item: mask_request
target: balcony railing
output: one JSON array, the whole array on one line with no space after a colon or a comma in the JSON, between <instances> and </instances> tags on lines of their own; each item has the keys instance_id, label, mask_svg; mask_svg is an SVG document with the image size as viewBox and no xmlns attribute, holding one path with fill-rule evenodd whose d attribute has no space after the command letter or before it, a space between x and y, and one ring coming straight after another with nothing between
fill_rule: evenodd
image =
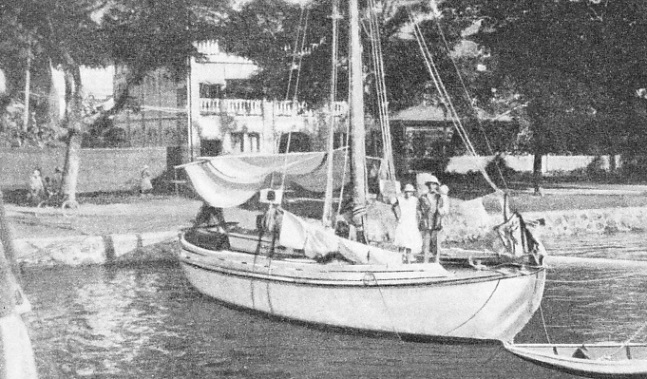
<instances>
[{"instance_id":1,"label":"balcony railing","mask_svg":"<svg viewBox=\"0 0 647 379\"><path fill-rule=\"evenodd\" d=\"M203 114L222 114L242 116L263 116L263 100L225 99L200 99L200 112ZM272 111L275 116L314 116L314 110L310 109L305 102L291 101L274 101L272 102L267 102L268 106L272 108ZM347 113L348 108L346 102L336 102L334 108L335 115L343 115Z\"/></svg>"}]
</instances>

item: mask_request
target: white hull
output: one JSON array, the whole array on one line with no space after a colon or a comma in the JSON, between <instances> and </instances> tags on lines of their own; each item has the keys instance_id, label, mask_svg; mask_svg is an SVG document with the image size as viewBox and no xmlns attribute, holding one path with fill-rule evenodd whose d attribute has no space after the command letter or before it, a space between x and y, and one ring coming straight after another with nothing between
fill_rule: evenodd
<instances>
[{"instance_id":1,"label":"white hull","mask_svg":"<svg viewBox=\"0 0 647 379\"><path fill-rule=\"evenodd\" d=\"M178 259L190 283L200 292L225 303L274 316L302 322L369 332L386 333L419 338L498 340L511 340L526 324L539 306L544 290L545 270L541 268L520 269L513 267L492 271L480 271L466 267L448 270L451 276L437 264L413 264L392 266L378 265L323 265L304 260L272 260L264 256L225 250L207 250L193 245L182 238L182 251Z\"/></svg>"}]
</instances>

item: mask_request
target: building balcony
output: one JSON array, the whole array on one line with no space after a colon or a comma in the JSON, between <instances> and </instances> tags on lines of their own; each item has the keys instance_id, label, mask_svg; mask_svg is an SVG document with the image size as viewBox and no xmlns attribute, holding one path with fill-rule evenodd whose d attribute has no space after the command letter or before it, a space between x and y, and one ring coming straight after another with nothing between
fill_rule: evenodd
<instances>
[{"instance_id":1,"label":"building balcony","mask_svg":"<svg viewBox=\"0 0 647 379\"><path fill-rule=\"evenodd\" d=\"M263 116L263 114L269 112L275 116L287 116L292 117L296 116L311 117L315 115L316 111L308 107L305 102L291 101L273 101L255 100L233 99L208 99L200 98L199 105L200 114L205 116L210 115L249 116ZM334 115L341 116L346 114L348 110L346 102L336 102L334 108ZM317 111L325 111L325 109L321 109Z\"/></svg>"}]
</instances>

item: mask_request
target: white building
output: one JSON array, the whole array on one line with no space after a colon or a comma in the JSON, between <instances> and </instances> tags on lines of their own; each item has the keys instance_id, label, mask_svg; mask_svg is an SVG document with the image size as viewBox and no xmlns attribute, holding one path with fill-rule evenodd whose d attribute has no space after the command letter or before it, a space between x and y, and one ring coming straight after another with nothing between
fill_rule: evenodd
<instances>
[{"instance_id":1,"label":"white building","mask_svg":"<svg viewBox=\"0 0 647 379\"><path fill-rule=\"evenodd\" d=\"M262 99L227 98L228 86L239 84L253 76L259 68L250 60L223 52L216 41L196 43L198 50L205 57L190 60L191 71L186 78L171 78L167 70L158 70L148 75L141 84L131 89L130 93L135 103L134 110L124 112L115 119L115 125L125 131L126 139L132 146L157 145L187 144L192 147L195 155L234 154L256 152L277 152L281 140L289 133L301 133L299 142L316 134L328 119L322 113L310 110L305 103L289 101L269 101ZM125 82L124 68L116 68L114 84L116 89ZM291 144L291 149L309 149L320 146L315 143ZM336 104L336 113L340 116L345 114L345 103ZM186 127L189 119L193 122L191 127ZM185 96L190 92L190 102Z\"/></svg>"}]
</instances>

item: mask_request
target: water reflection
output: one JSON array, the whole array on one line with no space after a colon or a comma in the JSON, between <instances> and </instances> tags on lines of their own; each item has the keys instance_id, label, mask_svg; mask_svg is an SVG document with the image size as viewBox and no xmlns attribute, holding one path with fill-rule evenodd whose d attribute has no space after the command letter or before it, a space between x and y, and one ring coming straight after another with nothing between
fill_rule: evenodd
<instances>
[{"instance_id":1,"label":"water reflection","mask_svg":"<svg viewBox=\"0 0 647 379\"><path fill-rule=\"evenodd\" d=\"M537 367L512 356L498 346L405 343L394 339L381 339L327 332L275 321L224 307L192 289L176 265L157 265L125 268L35 269L25 272L25 287L35 311L28 319L41 376L48 378L387 378L564 378L570 377ZM557 251L558 258L553 258L542 308L517 338L518 342L579 342L610 339L623 340L632 335L645 320L647 273L647 262L618 261L611 259L592 259L584 253L572 259ZM603 245L604 239L588 242ZM643 334L635 341L647 341ZM625 259L632 253L621 252Z\"/></svg>"}]
</instances>

